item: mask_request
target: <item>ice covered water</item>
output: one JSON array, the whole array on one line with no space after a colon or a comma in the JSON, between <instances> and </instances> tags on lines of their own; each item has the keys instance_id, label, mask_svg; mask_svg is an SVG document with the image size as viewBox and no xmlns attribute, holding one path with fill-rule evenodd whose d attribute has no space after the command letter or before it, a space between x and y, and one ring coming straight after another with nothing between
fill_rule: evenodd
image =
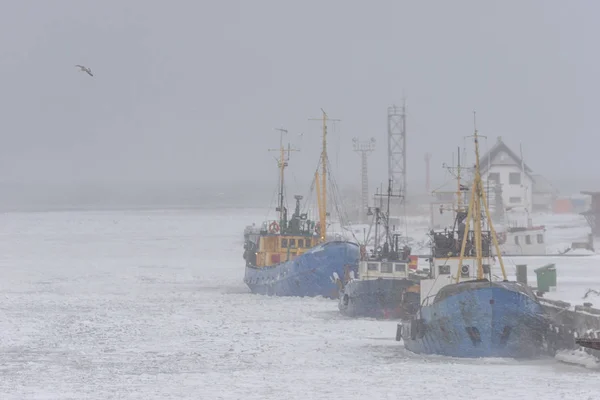
<instances>
[{"instance_id":1,"label":"ice covered water","mask_svg":"<svg viewBox=\"0 0 600 400\"><path fill-rule=\"evenodd\" d=\"M243 282L242 233L245 226L264 217L262 210L136 211L17 213L0 215L0 399L7 399L283 399L488 399L597 399L600 393L599 372L547 360L523 362L511 360L465 360L411 355L395 339L395 322L345 319L338 314L336 301L321 299L278 298L250 295ZM558 261L573 266L573 277L567 276L566 268L559 269L559 289L572 283L579 291L585 284L600 286L600 259ZM575 274L584 269L590 276L584 284Z\"/></svg>"}]
</instances>

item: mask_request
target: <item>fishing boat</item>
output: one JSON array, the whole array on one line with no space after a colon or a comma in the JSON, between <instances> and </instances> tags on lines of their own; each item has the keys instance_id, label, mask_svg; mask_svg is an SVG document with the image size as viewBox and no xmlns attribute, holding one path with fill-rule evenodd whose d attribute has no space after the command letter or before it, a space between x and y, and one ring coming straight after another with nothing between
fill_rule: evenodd
<instances>
[{"instance_id":1,"label":"fishing boat","mask_svg":"<svg viewBox=\"0 0 600 400\"><path fill-rule=\"evenodd\" d=\"M326 236L327 230L327 168L328 164L326 138L327 134L327 114L323 111L322 121L323 125L322 149L319 169L315 172L315 183L319 217L318 221L309 220L308 213L302 213L300 203L302 196L295 196L296 203L293 215L288 219L284 186L284 171L288 164L291 148L285 149L281 135L278 164L279 172L278 219L263 222L257 235L250 235L244 244L245 274L244 281L253 293L266 295L311 297L320 296L333 299L338 299L339 291L336 281L347 270L357 271L359 255L359 245L347 240L328 240Z\"/></svg>"},{"instance_id":2,"label":"fishing boat","mask_svg":"<svg viewBox=\"0 0 600 400\"><path fill-rule=\"evenodd\" d=\"M365 317L381 319L396 319L402 317L407 317L417 310L419 303L419 293L418 276L414 271L417 266L417 256L410 256L411 250L407 245L401 246L402 235L397 233L390 234L389 220L390 210L390 198L393 198L390 179L387 194L387 211L383 212L381 207L374 207L375 236L373 250L368 255L365 244L361 246L361 255L357 276L353 274L345 274L345 280L339 283L341 287L338 305L341 314L350 317ZM379 231L382 224L384 229L383 234L383 246Z\"/></svg>"},{"instance_id":3,"label":"fishing boat","mask_svg":"<svg viewBox=\"0 0 600 400\"><path fill-rule=\"evenodd\" d=\"M434 354L458 357L507 357L514 358L533 357L544 354L544 339L548 326L542 306L530 288L517 282L508 281L496 234L493 225L480 173L478 134L475 128L474 139L476 163L467 211L463 208L460 200L453 229L432 233L432 254L430 258L430 277L421 281L420 301L421 306L415 315L399 324L397 338L403 339L405 348L413 353ZM500 268L503 279L495 279L497 264ZM496 250L496 258L491 248Z\"/></svg>"}]
</instances>

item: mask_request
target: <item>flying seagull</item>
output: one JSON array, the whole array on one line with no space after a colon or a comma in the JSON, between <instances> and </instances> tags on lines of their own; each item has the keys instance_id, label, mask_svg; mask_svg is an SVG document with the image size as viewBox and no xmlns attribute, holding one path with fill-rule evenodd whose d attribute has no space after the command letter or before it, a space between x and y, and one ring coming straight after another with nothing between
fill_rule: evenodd
<instances>
[{"instance_id":1,"label":"flying seagull","mask_svg":"<svg viewBox=\"0 0 600 400\"><path fill-rule=\"evenodd\" d=\"M90 68L80 65L76 65L76 67L79 67L81 71L85 72L89 75L93 77L93 75Z\"/></svg>"}]
</instances>

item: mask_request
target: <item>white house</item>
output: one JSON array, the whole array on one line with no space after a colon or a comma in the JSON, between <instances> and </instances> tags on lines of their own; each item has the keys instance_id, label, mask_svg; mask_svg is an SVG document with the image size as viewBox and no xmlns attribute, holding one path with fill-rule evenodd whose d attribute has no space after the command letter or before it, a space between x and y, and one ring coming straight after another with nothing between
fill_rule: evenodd
<instances>
[{"instance_id":1,"label":"white house","mask_svg":"<svg viewBox=\"0 0 600 400\"><path fill-rule=\"evenodd\" d=\"M540 175L533 175L534 182L533 189L533 203L532 207L533 211L548 211L552 210L553 205L559 194L558 190L546 179Z\"/></svg>"},{"instance_id":2,"label":"white house","mask_svg":"<svg viewBox=\"0 0 600 400\"><path fill-rule=\"evenodd\" d=\"M499 185L502 193L502 202L505 208L513 206L531 208L533 203L533 194L534 178L531 170L527 165L523 165L520 157L515 153L498 136L498 141L480 160L480 165L482 178L488 182L490 186L495 185Z\"/></svg>"}]
</instances>

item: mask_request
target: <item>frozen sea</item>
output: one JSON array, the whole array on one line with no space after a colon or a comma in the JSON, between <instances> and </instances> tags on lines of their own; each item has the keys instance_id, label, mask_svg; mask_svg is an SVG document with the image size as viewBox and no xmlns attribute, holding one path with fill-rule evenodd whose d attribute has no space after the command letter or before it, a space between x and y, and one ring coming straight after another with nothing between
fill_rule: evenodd
<instances>
[{"instance_id":1,"label":"frozen sea","mask_svg":"<svg viewBox=\"0 0 600 400\"><path fill-rule=\"evenodd\" d=\"M198 209L194 210L9 213L0 216L0 400L49 399L346 399L545 399L600 399L600 371L564 364L552 359L521 362L508 359L466 360L410 354L394 339L396 322L346 319L338 314L336 301L322 299L278 298L250 294L243 282L242 231L247 224L263 219L263 210ZM558 259L559 289L554 295L580 300L586 287L600 288L600 258L594 256L580 259ZM547 263L538 258L525 263Z\"/></svg>"}]
</instances>

